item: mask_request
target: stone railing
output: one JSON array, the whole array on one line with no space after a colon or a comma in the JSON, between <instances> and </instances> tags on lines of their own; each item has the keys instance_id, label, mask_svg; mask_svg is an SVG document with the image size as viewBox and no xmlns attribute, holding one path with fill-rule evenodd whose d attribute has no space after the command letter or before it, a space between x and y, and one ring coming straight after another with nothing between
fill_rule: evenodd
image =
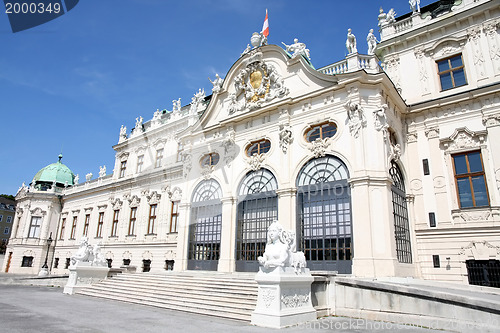
<instances>
[{"instance_id":1,"label":"stone railing","mask_svg":"<svg viewBox=\"0 0 500 333\"><path fill-rule=\"evenodd\" d=\"M376 56L372 55L362 55L357 53L353 53L348 55L345 60L342 60L333 64L318 69L318 71L324 74L329 75L335 75L344 73L353 72L362 69L372 73L375 72L381 72L382 70L379 65Z\"/></svg>"},{"instance_id":2,"label":"stone railing","mask_svg":"<svg viewBox=\"0 0 500 333\"><path fill-rule=\"evenodd\" d=\"M407 19L394 23L394 29L396 33L411 29L413 26L413 18L411 17L407 18Z\"/></svg>"}]
</instances>

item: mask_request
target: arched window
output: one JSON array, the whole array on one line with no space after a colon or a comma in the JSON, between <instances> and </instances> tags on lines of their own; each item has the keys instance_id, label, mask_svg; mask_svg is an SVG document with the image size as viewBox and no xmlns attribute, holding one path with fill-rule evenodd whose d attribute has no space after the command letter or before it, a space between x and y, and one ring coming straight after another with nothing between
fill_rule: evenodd
<instances>
[{"instance_id":1,"label":"arched window","mask_svg":"<svg viewBox=\"0 0 500 333\"><path fill-rule=\"evenodd\" d=\"M236 271L257 271L259 266L257 261L257 257L262 255L265 249L267 229L274 219L277 219L277 194L276 196L277 183L276 179L272 173L266 169L258 169L260 170L250 172L246 175L239 187L238 194L236 239Z\"/></svg>"},{"instance_id":2,"label":"arched window","mask_svg":"<svg viewBox=\"0 0 500 333\"><path fill-rule=\"evenodd\" d=\"M222 191L218 182L211 179L200 182L196 188L192 195L191 214L191 221L189 229L188 269L199 270L217 270L218 261L220 256L220 249L222 218L222 204L220 199L222 196Z\"/></svg>"},{"instance_id":3,"label":"arched window","mask_svg":"<svg viewBox=\"0 0 500 333\"><path fill-rule=\"evenodd\" d=\"M326 122L315 125L314 125L308 128L305 133L305 137L306 141L311 142L315 141L317 139L324 139L332 137L336 134L337 130L337 127L335 123L331 122Z\"/></svg>"},{"instance_id":4,"label":"arched window","mask_svg":"<svg viewBox=\"0 0 500 333\"><path fill-rule=\"evenodd\" d=\"M265 153L269 151L271 146L271 142L270 141L266 139L262 139L262 140L255 141L250 143L246 148L246 152L247 156L259 155Z\"/></svg>"},{"instance_id":5,"label":"arched window","mask_svg":"<svg viewBox=\"0 0 500 333\"><path fill-rule=\"evenodd\" d=\"M402 263L412 263L411 246L410 233L405 188L403 175L398 165L393 161L391 161L391 166L389 170L390 175L393 181L392 190L393 215L394 219L396 250L398 261Z\"/></svg>"},{"instance_id":6,"label":"arched window","mask_svg":"<svg viewBox=\"0 0 500 333\"><path fill-rule=\"evenodd\" d=\"M347 180L349 176L347 168L339 159L329 155L311 160L303 166L297 178L297 231L298 243L301 249L305 254L308 265L312 270L330 270L342 273L352 273L352 234L351 211L351 198Z\"/></svg>"}]
</instances>

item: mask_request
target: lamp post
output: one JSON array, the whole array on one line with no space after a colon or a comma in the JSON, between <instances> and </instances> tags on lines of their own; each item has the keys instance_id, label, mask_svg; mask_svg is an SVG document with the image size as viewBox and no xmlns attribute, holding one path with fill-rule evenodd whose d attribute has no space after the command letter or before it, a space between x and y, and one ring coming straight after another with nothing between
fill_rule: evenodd
<instances>
[{"instance_id":1,"label":"lamp post","mask_svg":"<svg viewBox=\"0 0 500 333\"><path fill-rule=\"evenodd\" d=\"M48 266L47 264L48 260L48 256L50 249L51 244L53 240L52 239L51 234L52 236L52 232L51 232L48 239L46 240L47 244L47 249L45 261L38 275L40 276L44 276L48 275Z\"/></svg>"}]
</instances>

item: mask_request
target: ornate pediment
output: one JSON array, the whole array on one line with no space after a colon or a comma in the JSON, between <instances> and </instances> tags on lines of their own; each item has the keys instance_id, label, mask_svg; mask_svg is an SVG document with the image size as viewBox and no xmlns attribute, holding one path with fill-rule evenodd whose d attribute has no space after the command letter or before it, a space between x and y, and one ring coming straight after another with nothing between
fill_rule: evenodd
<instances>
[{"instance_id":1,"label":"ornate pediment","mask_svg":"<svg viewBox=\"0 0 500 333\"><path fill-rule=\"evenodd\" d=\"M158 204L160 201L161 197L160 193L159 195L156 191L154 191L149 195L147 195L147 199L149 204L151 205L154 204Z\"/></svg>"},{"instance_id":2,"label":"ornate pediment","mask_svg":"<svg viewBox=\"0 0 500 333\"><path fill-rule=\"evenodd\" d=\"M465 127L463 127L455 130L455 131L450 137L439 140L441 144L446 151L449 152L461 151L469 149L480 148L484 143L486 139L487 131L472 131Z\"/></svg>"},{"instance_id":3,"label":"ornate pediment","mask_svg":"<svg viewBox=\"0 0 500 333\"><path fill-rule=\"evenodd\" d=\"M284 86L284 81L275 66L262 60L262 54L259 50L251 51L246 60L246 65L236 76L234 80L234 85L235 91L229 95L229 100L228 113L232 114L239 111L249 111L262 106L264 102L270 101L278 97L283 97L289 93L289 89Z\"/></svg>"},{"instance_id":4,"label":"ornate pediment","mask_svg":"<svg viewBox=\"0 0 500 333\"><path fill-rule=\"evenodd\" d=\"M134 195L128 200L129 202L129 206L131 207L135 207L139 206L140 202L140 198L136 195Z\"/></svg>"},{"instance_id":5,"label":"ornate pediment","mask_svg":"<svg viewBox=\"0 0 500 333\"><path fill-rule=\"evenodd\" d=\"M47 212L38 207L32 210L31 211L31 215L34 216L42 216L46 215Z\"/></svg>"}]
</instances>

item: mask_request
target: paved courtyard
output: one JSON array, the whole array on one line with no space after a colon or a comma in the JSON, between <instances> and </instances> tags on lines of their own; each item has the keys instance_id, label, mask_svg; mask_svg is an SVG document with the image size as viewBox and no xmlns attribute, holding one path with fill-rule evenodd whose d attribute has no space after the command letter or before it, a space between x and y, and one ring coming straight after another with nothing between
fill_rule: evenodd
<instances>
[{"instance_id":1,"label":"paved courtyard","mask_svg":"<svg viewBox=\"0 0 500 333\"><path fill-rule=\"evenodd\" d=\"M0 305L2 309L0 316L1 327L2 331L11 333L22 332L52 333L65 332L104 332L108 333L119 332L139 332L143 333L154 332L181 332L185 333L192 332L287 332L389 332L445 332L430 329L418 328L391 323L367 321L356 319L333 317L324 318L315 322L279 330L252 326L247 323L150 307L75 295L71 296L62 294L62 288L9 285L0 285Z\"/></svg>"}]
</instances>

